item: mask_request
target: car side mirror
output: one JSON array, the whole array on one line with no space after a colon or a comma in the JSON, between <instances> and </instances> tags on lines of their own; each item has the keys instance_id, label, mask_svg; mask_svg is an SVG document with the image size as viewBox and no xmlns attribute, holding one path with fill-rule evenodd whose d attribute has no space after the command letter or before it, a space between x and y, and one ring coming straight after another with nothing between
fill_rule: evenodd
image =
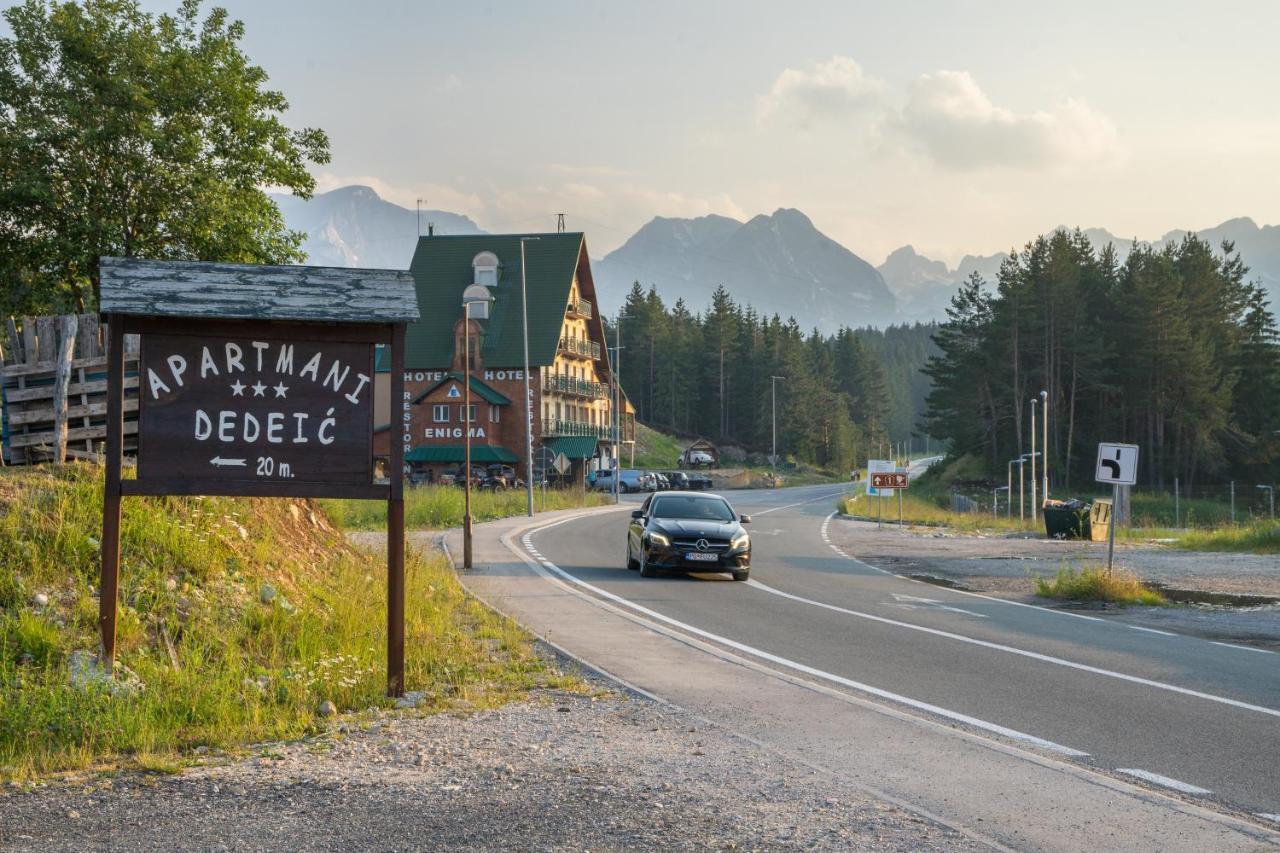
<instances>
[{"instance_id":1,"label":"car side mirror","mask_svg":"<svg viewBox=\"0 0 1280 853\"><path fill-rule=\"evenodd\" d=\"M631 513L631 518L635 519L639 519L643 517L643 510L633 510Z\"/></svg>"},{"instance_id":2,"label":"car side mirror","mask_svg":"<svg viewBox=\"0 0 1280 853\"><path fill-rule=\"evenodd\" d=\"M748 515L742 514L744 515L740 515L740 523L747 524L751 523L751 517Z\"/></svg>"}]
</instances>

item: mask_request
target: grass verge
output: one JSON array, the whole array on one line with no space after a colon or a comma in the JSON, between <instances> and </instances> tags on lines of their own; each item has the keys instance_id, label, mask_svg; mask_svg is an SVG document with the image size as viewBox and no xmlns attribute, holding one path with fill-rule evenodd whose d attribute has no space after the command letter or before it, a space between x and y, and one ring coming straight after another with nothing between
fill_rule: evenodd
<instances>
[{"instance_id":1,"label":"grass verge","mask_svg":"<svg viewBox=\"0 0 1280 853\"><path fill-rule=\"evenodd\" d=\"M1208 530L1193 530L1180 532L1175 547L1186 550L1230 552L1265 554L1280 554L1280 524L1273 522L1256 522L1252 524Z\"/></svg>"},{"instance_id":2,"label":"grass verge","mask_svg":"<svg viewBox=\"0 0 1280 853\"><path fill-rule=\"evenodd\" d=\"M902 519L908 524L943 526L956 531L968 533L995 532L1031 532L1038 529L1015 518L995 517L988 513L963 513L955 512L937 505L932 498L916 496L908 490L902 497ZM882 506L878 506L880 499L861 494L843 497L838 502L838 509L848 515L875 521L878 513L883 513L883 521L896 523L898 519L898 499L894 497L884 497Z\"/></svg>"},{"instance_id":3,"label":"grass verge","mask_svg":"<svg viewBox=\"0 0 1280 853\"><path fill-rule=\"evenodd\" d=\"M0 779L19 779L85 767L176 768L198 748L232 749L239 745L301 736L318 729L317 705L326 698L342 710L385 705L385 562L350 547L321 509L307 501L211 498L135 498L124 501L118 659L144 687L134 694L71 686L68 660L74 650L95 650L102 469L81 464L57 468L0 471ZM427 693L426 709L493 706L537 687L574 685L538 657L528 634L466 595L442 556L407 560L407 686Z\"/></svg>"},{"instance_id":4,"label":"grass verge","mask_svg":"<svg viewBox=\"0 0 1280 853\"><path fill-rule=\"evenodd\" d=\"M464 512L464 492L462 488L450 485L422 485L405 488L405 520L407 529L444 529L461 525ZM386 502L339 499L325 499L318 502L328 516L341 528L352 530L384 529L386 522ZM524 489L495 492L473 489L471 501L473 519L476 523L526 513L527 495ZM603 493L570 489L547 489L545 493L535 488L534 497L535 512L605 505L612 502L611 496Z\"/></svg>"},{"instance_id":5,"label":"grass verge","mask_svg":"<svg viewBox=\"0 0 1280 853\"><path fill-rule=\"evenodd\" d=\"M1104 567L1090 567L1082 569L1061 568L1053 579L1035 577L1036 593L1040 597L1064 600L1091 602L1104 602L1128 605L1163 606L1168 604L1167 599L1158 592L1144 585L1135 574L1128 570L1118 569L1109 573Z\"/></svg>"}]
</instances>

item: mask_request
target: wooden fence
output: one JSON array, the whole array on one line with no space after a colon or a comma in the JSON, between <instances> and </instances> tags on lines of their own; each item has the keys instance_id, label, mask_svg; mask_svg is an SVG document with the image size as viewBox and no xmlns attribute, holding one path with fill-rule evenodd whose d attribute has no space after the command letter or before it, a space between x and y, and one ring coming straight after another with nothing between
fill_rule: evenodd
<instances>
[{"instance_id":1,"label":"wooden fence","mask_svg":"<svg viewBox=\"0 0 1280 853\"><path fill-rule=\"evenodd\" d=\"M106 433L106 353L107 329L96 314L9 318L0 330L0 464L18 465L70 458L97 459ZM125 452L136 451L138 343L136 335L125 336Z\"/></svg>"}]
</instances>

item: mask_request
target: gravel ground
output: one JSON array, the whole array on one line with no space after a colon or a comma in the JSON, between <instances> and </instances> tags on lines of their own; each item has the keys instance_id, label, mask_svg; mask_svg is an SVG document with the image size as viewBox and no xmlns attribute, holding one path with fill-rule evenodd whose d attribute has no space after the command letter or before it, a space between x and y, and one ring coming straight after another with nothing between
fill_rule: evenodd
<instances>
[{"instance_id":1,"label":"gravel ground","mask_svg":"<svg viewBox=\"0 0 1280 853\"><path fill-rule=\"evenodd\" d=\"M874 523L842 519L829 527L833 542L863 560L899 574L949 582L968 589L1043 605L1050 603L1035 596L1035 575L1050 577L1060 568L1106 561L1106 544L1013 537L951 535L927 528L877 530ZM1131 569L1146 582L1198 593L1262 597L1264 601L1248 601L1246 606L1200 603L1168 608L1114 607L1091 608L1099 615L1122 615L1126 622L1218 640L1243 642L1280 650L1280 603L1266 603L1267 598L1280 601L1280 556L1178 551L1157 546L1116 546L1115 565Z\"/></svg>"},{"instance_id":2,"label":"gravel ground","mask_svg":"<svg viewBox=\"0 0 1280 853\"><path fill-rule=\"evenodd\" d=\"M173 776L122 775L61 781L28 791L0 794L0 848L50 851L189 849L209 850L496 849L546 850L687 849L968 849L976 845L964 836L813 769L742 740L687 713L641 698L608 691L593 696L545 692L495 711L417 717L389 714L335 724L331 732L306 741L257 747L252 758L194 768Z\"/></svg>"}]
</instances>

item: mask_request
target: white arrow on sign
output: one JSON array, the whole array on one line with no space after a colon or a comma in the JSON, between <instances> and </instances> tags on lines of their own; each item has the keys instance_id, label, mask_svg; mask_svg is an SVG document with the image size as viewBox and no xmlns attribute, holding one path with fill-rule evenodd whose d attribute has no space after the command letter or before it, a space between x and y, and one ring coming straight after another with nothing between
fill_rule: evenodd
<instances>
[{"instance_id":1,"label":"white arrow on sign","mask_svg":"<svg viewBox=\"0 0 1280 853\"><path fill-rule=\"evenodd\" d=\"M946 605L939 601L915 596L894 593L893 596L898 606L907 609L930 609L951 611L980 618L987 618L986 615Z\"/></svg>"},{"instance_id":2,"label":"white arrow on sign","mask_svg":"<svg viewBox=\"0 0 1280 853\"><path fill-rule=\"evenodd\" d=\"M226 459L216 456L210 460L210 463L218 467L233 466L238 466L242 467L246 465L247 459Z\"/></svg>"}]
</instances>

